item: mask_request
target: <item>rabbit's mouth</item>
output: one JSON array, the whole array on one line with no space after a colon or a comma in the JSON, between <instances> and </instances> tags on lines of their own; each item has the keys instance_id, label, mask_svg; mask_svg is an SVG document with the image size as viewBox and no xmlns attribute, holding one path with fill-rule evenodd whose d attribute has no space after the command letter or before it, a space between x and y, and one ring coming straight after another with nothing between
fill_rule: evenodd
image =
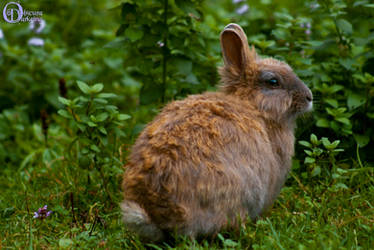
<instances>
[{"instance_id":1,"label":"rabbit's mouth","mask_svg":"<svg viewBox=\"0 0 374 250\"><path fill-rule=\"evenodd\" d=\"M307 105L307 107L305 111L305 112L309 112L313 110L313 101L309 101Z\"/></svg>"},{"instance_id":2,"label":"rabbit's mouth","mask_svg":"<svg viewBox=\"0 0 374 250\"><path fill-rule=\"evenodd\" d=\"M313 97L312 93L308 87L303 83L302 84L298 86L302 87L300 89L295 91L292 93L293 105L293 110L296 115L312 111L313 107Z\"/></svg>"},{"instance_id":3,"label":"rabbit's mouth","mask_svg":"<svg viewBox=\"0 0 374 250\"><path fill-rule=\"evenodd\" d=\"M302 100L304 101L298 100L294 101L294 105L293 111L294 115L296 115L297 116L307 112L311 112L313 109L313 101L308 99L309 100Z\"/></svg>"}]
</instances>

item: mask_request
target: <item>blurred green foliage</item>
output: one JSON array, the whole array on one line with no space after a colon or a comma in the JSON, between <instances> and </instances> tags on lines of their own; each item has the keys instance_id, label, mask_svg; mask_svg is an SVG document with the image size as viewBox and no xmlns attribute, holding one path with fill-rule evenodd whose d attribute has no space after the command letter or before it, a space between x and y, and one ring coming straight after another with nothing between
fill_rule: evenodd
<instances>
[{"instance_id":1,"label":"blurred green foliage","mask_svg":"<svg viewBox=\"0 0 374 250\"><path fill-rule=\"evenodd\" d=\"M221 63L219 35L224 26L231 22L241 24L248 36L248 40L262 56L272 56L289 63L314 94L314 111L298 120L296 152L292 172L269 218L248 224L240 232L219 234L213 242L204 241L199 243L183 239L178 240L177 247L183 249L242 248L368 248L374 244L374 212L372 203L374 191L374 109L373 105L374 87L374 5L368 0L314 0L302 1L270 0L249 1L231 0L173 0L47 1L22 1L22 6L29 10L41 10L46 24L38 34L39 23L32 29L28 23L12 24L1 21L0 48L0 187L0 231L5 232L0 238L0 247L39 248L52 246L58 248L144 248L137 238L122 226L118 204L121 199L120 184L123 164L130 147L142 129L167 102L193 94L216 89L219 79L216 69ZM32 212L46 204L54 213L43 221L32 219Z\"/></svg>"}]
</instances>

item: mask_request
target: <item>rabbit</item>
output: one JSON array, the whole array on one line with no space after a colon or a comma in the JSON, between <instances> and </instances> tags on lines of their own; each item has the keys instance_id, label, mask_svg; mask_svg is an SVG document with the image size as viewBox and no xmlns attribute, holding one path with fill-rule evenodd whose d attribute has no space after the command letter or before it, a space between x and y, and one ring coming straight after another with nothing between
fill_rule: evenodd
<instances>
[{"instance_id":1,"label":"rabbit","mask_svg":"<svg viewBox=\"0 0 374 250\"><path fill-rule=\"evenodd\" d=\"M236 228L241 226L247 218L255 220L269 208L277 197L291 167L291 159L294 153L294 132L297 116L312 109L312 92L295 74L289 65L273 58L260 58L253 47L249 47L245 33L239 25L233 23L226 26L220 36L224 64L219 70L221 84L218 91L189 96L182 100L174 101L165 106L157 117L145 127L137 139L128 158L123 179L124 200L121 204L124 223L128 229L139 234L141 239L153 242L162 241L172 233L193 238L213 236L223 229Z\"/></svg>"}]
</instances>

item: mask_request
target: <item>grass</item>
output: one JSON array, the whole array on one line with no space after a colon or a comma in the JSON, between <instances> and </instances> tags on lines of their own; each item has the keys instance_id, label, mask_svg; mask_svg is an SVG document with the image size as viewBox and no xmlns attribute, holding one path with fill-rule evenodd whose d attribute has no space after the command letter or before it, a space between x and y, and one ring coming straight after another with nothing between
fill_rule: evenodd
<instances>
[{"instance_id":1,"label":"grass","mask_svg":"<svg viewBox=\"0 0 374 250\"><path fill-rule=\"evenodd\" d=\"M165 243L157 245L143 245L137 237L126 230L122 223L119 205L121 198L120 184L122 172L113 172L104 182L102 172L83 162L78 156L80 152L80 147L71 143L72 139L70 128L66 122L57 117L52 118L57 122L49 128L48 141L44 139L41 126L37 124L27 126L23 133L19 133L4 147L14 147L15 155L9 156L9 163L2 166L0 170L0 249L143 249L147 247L153 249L173 248L182 249L374 249L374 168L367 163L351 160L351 166L345 159L345 174L336 179L329 177L329 168L323 169L319 177L308 178L303 172L307 166L302 164L293 170L274 205L265 216L256 222L249 222L237 232L222 232L214 239L197 242L184 238L179 238L172 246ZM128 138L118 148L117 157L124 163L127 150L133 138ZM52 215L44 219L33 218L34 212L48 204L48 210L53 211ZM337 180L343 184L344 188L336 188Z\"/></svg>"}]
</instances>

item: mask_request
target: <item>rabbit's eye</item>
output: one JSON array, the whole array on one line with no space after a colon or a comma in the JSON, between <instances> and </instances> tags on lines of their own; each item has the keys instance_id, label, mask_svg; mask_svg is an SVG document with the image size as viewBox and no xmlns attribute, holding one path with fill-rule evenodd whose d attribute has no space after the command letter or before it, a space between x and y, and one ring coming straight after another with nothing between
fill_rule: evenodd
<instances>
[{"instance_id":1,"label":"rabbit's eye","mask_svg":"<svg viewBox=\"0 0 374 250\"><path fill-rule=\"evenodd\" d=\"M278 86L278 80L276 78L272 78L268 80L267 79L267 83L268 83L273 86Z\"/></svg>"}]
</instances>

